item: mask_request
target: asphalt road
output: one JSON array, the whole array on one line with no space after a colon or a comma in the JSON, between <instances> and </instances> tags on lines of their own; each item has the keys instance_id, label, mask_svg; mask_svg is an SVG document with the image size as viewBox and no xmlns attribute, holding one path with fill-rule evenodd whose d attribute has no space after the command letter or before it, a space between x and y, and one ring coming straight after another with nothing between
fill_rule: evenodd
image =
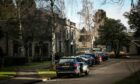
<instances>
[{"instance_id":1,"label":"asphalt road","mask_svg":"<svg viewBox=\"0 0 140 84\"><path fill-rule=\"evenodd\" d=\"M135 72L140 69L139 63L140 65L140 59L111 59L107 61L102 63L103 64L97 65L96 65L90 68L90 72L88 76L83 76L79 78L67 77L58 78L50 80L43 82L35 83L38 84L113 84L114 82L124 78L130 75L134 72Z\"/></svg>"}]
</instances>

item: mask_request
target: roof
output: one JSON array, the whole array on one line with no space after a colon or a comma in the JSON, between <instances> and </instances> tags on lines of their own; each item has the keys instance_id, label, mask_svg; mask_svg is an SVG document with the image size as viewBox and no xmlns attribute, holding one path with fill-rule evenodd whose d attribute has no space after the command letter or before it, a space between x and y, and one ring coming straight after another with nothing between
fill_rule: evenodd
<instances>
[{"instance_id":1,"label":"roof","mask_svg":"<svg viewBox=\"0 0 140 84\"><path fill-rule=\"evenodd\" d=\"M82 33L87 33L87 31L84 26L83 29L79 32Z\"/></svg>"}]
</instances>

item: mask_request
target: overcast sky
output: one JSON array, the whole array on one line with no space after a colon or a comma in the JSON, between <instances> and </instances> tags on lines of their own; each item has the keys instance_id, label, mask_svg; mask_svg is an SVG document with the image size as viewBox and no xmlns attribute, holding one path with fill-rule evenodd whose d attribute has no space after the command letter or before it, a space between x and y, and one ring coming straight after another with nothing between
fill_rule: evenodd
<instances>
[{"instance_id":1,"label":"overcast sky","mask_svg":"<svg viewBox=\"0 0 140 84\"><path fill-rule=\"evenodd\" d=\"M109 4L109 3L104 5L100 2L103 0L91 0L91 1L93 4L93 9L94 11L99 9L102 9L106 11L107 17L113 18L116 19L120 19L123 24L127 27L129 27L127 23L127 19L123 16L124 12L129 11L131 7L131 0L124 0L124 3L122 5L114 4ZM76 23L77 23L77 28L79 25L79 23L81 19L80 20L80 16L76 13L78 12L82 9L81 4L82 6L81 0L65 0L65 5L66 3L65 8L67 10L65 10L67 18ZM96 12L92 12L94 13Z\"/></svg>"}]
</instances>

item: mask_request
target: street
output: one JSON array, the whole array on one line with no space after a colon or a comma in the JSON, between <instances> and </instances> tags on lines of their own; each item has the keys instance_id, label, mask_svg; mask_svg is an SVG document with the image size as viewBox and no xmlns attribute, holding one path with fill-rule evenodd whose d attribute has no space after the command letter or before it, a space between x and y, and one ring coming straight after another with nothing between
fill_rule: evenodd
<instances>
[{"instance_id":1,"label":"street","mask_svg":"<svg viewBox=\"0 0 140 84\"><path fill-rule=\"evenodd\" d=\"M66 77L58 78L50 80L43 82L35 83L38 84L112 84L114 82L124 78L128 76L134 72L135 72L140 69L140 65L138 68L138 66L140 62L140 60L138 59L111 59L107 61L100 64L101 65L96 65L90 68L90 72L88 76L81 76L80 78Z\"/></svg>"}]
</instances>

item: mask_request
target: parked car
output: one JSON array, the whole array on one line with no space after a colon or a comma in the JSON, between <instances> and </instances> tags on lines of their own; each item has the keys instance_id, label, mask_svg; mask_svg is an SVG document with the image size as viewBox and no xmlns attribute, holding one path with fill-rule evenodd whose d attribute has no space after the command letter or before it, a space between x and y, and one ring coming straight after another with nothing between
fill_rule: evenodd
<instances>
[{"instance_id":1,"label":"parked car","mask_svg":"<svg viewBox=\"0 0 140 84\"><path fill-rule=\"evenodd\" d=\"M64 57L60 58L60 59L56 66L56 72L58 77L62 76L63 75L72 75L70 74L74 75L79 76L83 73L86 75L90 74L89 73L89 69L88 64L87 64L80 58L76 56L66 56L68 57Z\"/></svg>"},{"instance_id":2,"label":"parked car","mask_svg":"<svg viewBox=\"0 0 140 84\"><path fill-rule=\"evenodd\" d=\"M83 55L78 56L83 59L89 66L93 66L95 63L95 58L91 57L93 56L83 54Z\"/></svg>"},{"instance_id":3,"label":"parked car","mask_svg":"<svg viewBox=\"0 0 140 84\"><path fill-rule=\"evenodd\" d=\"M109 57L106 53L102 52L97 52L95 53L102 57L102 61L105 61L109 59Z\"/></svg>"},{"instance_id":4,"label":"parked car","mask_svg":"<svg viewBox=\"0 0 140 84\"><path fill-rule=\"evenodd\" d=\"M100 64L102 60L101 56L97 55L99 54L93 53L87 53L84 55L89 55L93 57L95 60L95 64Z\"/></svg>"}]
</instances>

